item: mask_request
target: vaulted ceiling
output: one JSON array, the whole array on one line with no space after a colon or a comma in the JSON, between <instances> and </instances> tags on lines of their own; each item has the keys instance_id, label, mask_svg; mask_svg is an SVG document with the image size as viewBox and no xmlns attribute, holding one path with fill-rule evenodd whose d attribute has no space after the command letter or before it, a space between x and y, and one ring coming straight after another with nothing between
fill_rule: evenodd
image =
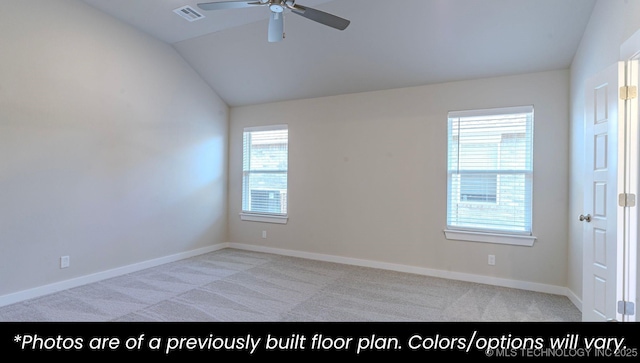
<instances>
[{"instance_id":1,"label":"vaulted ceiling","mask_svg":"<svg viewBox=\"0 0 640 363\"><path fill-rule=\"evenodd\" d=\"M326 12L350 20L350 26L341 31L286 11L284 15L286 39L272 44L266 40L270 12L267 6L209 11L202 10L196 5L208 0L82 0L87 3L173 46L230 107L278 101L416 86L435 83L569 68L596 0L296 0L297 4ZM204 17L190 22L176 14L173 10L189 5Z\"/></svg>"}]
</instances>

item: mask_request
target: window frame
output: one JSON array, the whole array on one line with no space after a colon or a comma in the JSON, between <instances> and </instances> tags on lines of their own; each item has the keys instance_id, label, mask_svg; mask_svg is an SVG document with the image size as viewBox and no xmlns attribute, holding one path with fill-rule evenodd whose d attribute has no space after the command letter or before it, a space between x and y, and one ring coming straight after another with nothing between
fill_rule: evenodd
<instances>
[{"instance_id":1,"label":"window frame","mask_svg":"<svg viewBox=\"0 0 640 363\"><path fill-rule=\"evenodd\" d=\"M240 217L242 221L249 221L267 223L286 224L288 221L289 206L288 205L288 185L289 167L288 163L289 155L288 149L289 139L288 133L289 129L288 124L277 124L279 125L257 126L243 128L242 137L242 154L241 203L241 208ZM251 191L246 184L245 178L252 173L252 170L245 170L245 150L246 152L245 137L246 133L250 132L273 131L277 131L278 130L287 130L287 167L285 171L287 182L286 181L287 200L286 213L281 213L259 212L249 210L245 210L245 198L251 198L244 193L246 193ZM282 171L270 171L273 172L284 172ZM258 172L259 173L266 173L264 171Z\"/></svg>"},{"instance_id":2,"label":"window frame","mask_svg":"<svg viewBox=\"0 0 640 363\"><path fill-rule=\"evenodd\" d=\"M537 238L533 234L533 160L534 146L533 142L534 136L534 109L533 105L523 106L506 107L487 109L481 109L461 111L452 111L448 113L447 118L447 189L446 196L447 200L445 237L449 240L456 240L476 242L505 244L521 246L532 246ZM531 142L529 151L530 153L529 159L530 167L521 173L530 179L529 189L524 190L530 195L528 211L527 210L529 231L523 232L519 231L499 230L486 228L461 227L450 224L450 217L452 198L452 175L455 173L450 170L451 145L452 119L459 118L482 116L495 116L511 114L517 114L520 113L528 113L531 115L530 134ZM500 194L498 190L496 193L496 203L500 198ZM499 172L497 178L499 184L500 176ZM460 174L458 170L455 174L463 175L467 173ZM473 172L466 172L472 175Z\"/></svg>"}]
</instances>

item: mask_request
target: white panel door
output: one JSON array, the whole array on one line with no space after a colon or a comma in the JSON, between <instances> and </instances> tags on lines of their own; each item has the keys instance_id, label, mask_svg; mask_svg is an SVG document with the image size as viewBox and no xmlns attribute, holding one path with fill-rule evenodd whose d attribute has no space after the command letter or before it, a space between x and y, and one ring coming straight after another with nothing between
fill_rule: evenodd
<instances>
[{"instance_id":1,"label":"white panel door","mask_svg":"<svg viewBox=\"0 0 640 363\"><path fill-rule=\"evenodd\" d=\"M624 182L623 177L619 176L620 170L618 161L624 159L624 150L619 150L618 136L625 134L619 130L624 124L620 117L619 85L624 84L624 62L618 62L587 81L585 99L585 169L584 212L579 219L584 222L583 249L583 321L593 321L622 320L622 316L617 313L617 301L621 300L622 288L622 275L618 268L621 264L621 256L622 250L619 246L618 232L623 219L621 215L624 209L618 206L618 195L623 189L620 184Z\"/></svg>"}]
</instances>

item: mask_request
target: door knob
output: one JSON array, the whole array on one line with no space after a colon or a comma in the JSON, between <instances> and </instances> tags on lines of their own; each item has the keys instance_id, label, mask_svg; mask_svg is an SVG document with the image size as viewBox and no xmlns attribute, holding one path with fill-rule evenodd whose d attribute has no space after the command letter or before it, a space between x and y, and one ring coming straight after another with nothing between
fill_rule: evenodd
<instances>
[{"instance_id":1,"label":"door knob","mask_svg":"<svg viewBox=\"0 0 640 363\"><path fill-rule=\"evenodd\" d=\"M587 216L583 215L580 215L579 220L582 221L591 222L591 215L589 214L585 215Z\"/></svg>"}]
</instances>

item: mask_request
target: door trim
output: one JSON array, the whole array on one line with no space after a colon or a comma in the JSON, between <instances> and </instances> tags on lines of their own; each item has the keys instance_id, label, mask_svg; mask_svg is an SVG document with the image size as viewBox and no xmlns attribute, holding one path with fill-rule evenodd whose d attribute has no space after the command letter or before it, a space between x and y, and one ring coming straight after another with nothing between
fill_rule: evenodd
<instances>
[{"instance_id":1,"label":"door trim","mask_svg":"<svg viewBox=\"0 0 640 363\"><path fill-rule=\"evenodd\" d=\"M638 278L638 269L637 264L640 257L637 244L640 233L640 227L638 211L638 206L625 208L623 238L624 258L622 275L623 283L623 300L635 303L637 312L638 305L637 292L640 288L640 282ZM640 122L639 101L637 97L635 99L626 101L624 107L624 119L626 132L625 139L625 192L638 196L640 188L638 176L640 169L640 130L638 124ZM620 46L620 60L625 62L625 86L638 86L640 75L640 69L638 65L640 61L640 29ZM624 315L623 321L638 321L638 313L631 315Z\"/></svg>"}]
</instances>

